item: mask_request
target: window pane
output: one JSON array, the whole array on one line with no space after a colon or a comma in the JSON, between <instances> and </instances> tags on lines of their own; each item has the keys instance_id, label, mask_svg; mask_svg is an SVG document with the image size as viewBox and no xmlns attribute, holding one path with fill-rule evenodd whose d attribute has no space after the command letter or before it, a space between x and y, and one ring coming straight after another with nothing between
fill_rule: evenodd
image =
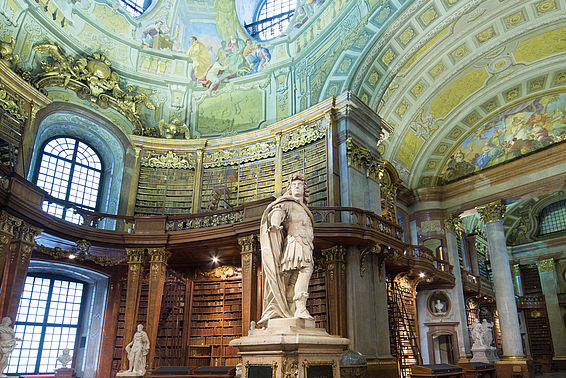
<instances>
[{"instance_id":1,"label":"window pane","mask_svg":"<svg viewBox=\"0 0 566 378\"><path fill-rule=\"evenodd\" d=\"M566 200L562 200L554 203L544 208L541 213L540 218L540 234L542 235L560 231L566 230Z\"/></svg>"},{"instance_id":2,"label":"window pane","mask_svg":"<svg viewBox=\"0 0 566 378\"><path fill-rule=\"evenodd\" d=\"M262 6L257 19L258 24L259 38L262 40L266 40L271 39L283 33L287 28L295 11L296 4L296 0L266 0Z\"/></svg>"}]
</instances>

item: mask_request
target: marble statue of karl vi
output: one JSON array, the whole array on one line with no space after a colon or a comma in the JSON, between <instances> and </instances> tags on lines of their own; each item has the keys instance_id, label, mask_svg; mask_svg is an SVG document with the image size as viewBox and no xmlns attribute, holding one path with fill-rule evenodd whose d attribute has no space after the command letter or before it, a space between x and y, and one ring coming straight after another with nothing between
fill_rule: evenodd
<instances>
[{"instance_id":1,"label":"marble statue of karl vi","mask_svg":"<svg viewBox=\"0 0 566 378\"><path fill-rule=\"evenodd\" d=\"M267 320L277 318L290 318L313 319L306 308L309 281L313 271L313 216L307 206L308 200L308 190L305 177L300 174L294 174L289 177L286 192L269 205L263 213L260 229L260 238L264 287L263 311L258 325L263 327L267 326Z\"/></svg>"}]
</instances>

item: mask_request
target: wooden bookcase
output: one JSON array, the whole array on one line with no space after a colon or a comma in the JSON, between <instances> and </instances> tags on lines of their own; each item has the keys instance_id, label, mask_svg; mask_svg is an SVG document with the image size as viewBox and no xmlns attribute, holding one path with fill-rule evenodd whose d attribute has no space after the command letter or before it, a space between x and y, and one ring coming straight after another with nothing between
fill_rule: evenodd
<instances>
[{"instance_id":1,"label":"wooden bookcase","mask_svg":"<svg viewBox=\"0 0 566 378\"><path fill-rule=\"evenodd\" d=\"M120 371L120 366L122 351L126 344L124 342L125 320L126 301L127 289L127 279L124 277L121 281L120 303L118 313L118 318L116 324L116 338L114 346L113 356L111 368L112 368L112 376L115 376L116 373Z\"/></svg>"},{"instance_id":2,"label":"wooden bookcase","mask_svg":"<svg viewBox=\"0 0 566 378\"><path fill-rule=\"evenodd\" d=\"M141 166L136 199L135 214L139 215L187 214L191 212L192 206L192 199L194 183L194 169L160 168Z\"/></svg>"},{"instance_id":3,"label":"wooden bookcase","mask_svg":"<svg viewBox=\"0 0 566 378\"><path fill-rule=\"evenodd\" d=\"M327 310L326 278L324 270L314 271L309 284L309 297L307 301L307 308L309 312L315 319L317 328L322 328L330 332L329 328Z\"/></svg>"},{"instance_id":4,"label":"wooden bookcase","mask_svg":"<svg viewBox=\"0 0 566 378\"><path fill-rule=\"evenodd\" d=\"M228 345L231 340L242 336L242 283L241 278L218 281L193 281L190 309L190 332L187 365L192 366L232 366L241 361L237 354L239 350Z\"/></svg>"}]
</instances>

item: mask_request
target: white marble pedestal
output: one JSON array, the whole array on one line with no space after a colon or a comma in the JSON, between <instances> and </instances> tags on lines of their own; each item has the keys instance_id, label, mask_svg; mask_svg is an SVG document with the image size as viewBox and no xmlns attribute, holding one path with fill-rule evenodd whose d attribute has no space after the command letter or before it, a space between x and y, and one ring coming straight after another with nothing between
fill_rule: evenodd
<instances>
[{"instance_id":1,"label":"white marble pedestal","mask_svg":"<svg viewBox=\"0 0 566 378\"><path fill-rule=\"evenodd\" d=\"M315 321L294 318L270 319L266 328L253 330L249 336L230 341L230 346L239 348L245 371L244 376L248 376L248 370L254 366L270 366L275 372L275 378L290 376L301 378L305 378L307 368L314 368L318 365L332 366L333 378L340 378L340 370L338 364L341 355L347 348L350 343L349 339L329 335L324 329L315 328Z\"/></svg>"},{"instance_id":2,"label":"white marble pedestal","mask_svg":"<svg viewBox=\"0 0 566 378\"><path fill-rule=\"evenodd\" d=\"M471 349L473 358L469 362L479 362L489 364L493 364L499 360L496 349L495 347L487 346L476 346Z\"/></svg>"}]
</instances>

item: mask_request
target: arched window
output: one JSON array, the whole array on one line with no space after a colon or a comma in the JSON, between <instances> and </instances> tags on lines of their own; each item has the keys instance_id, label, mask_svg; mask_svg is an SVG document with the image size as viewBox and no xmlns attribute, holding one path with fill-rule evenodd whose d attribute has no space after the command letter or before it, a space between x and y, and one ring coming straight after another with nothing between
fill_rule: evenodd
<instances>
[{"instance_id":1,"label":"arched window","mask_svg":"<svg viewBox=\"0 0 566 378\"><path fill-rule=\"evenodd\" d=\"M84 294L84 283L53 277L46 277L27 275L15 323L15 336L21 340L11 354L8 363L7 373L30 374L51 373L61 365L57 361L57 357L62 354L64 348L68 348L72 357L77 346Z\"/></svg>"},{"instance_id":2,"label":"arched window","mask_svg":"<svg viewBox=\"0 0 566 378\"><path fill-rule=\"evenodd\" d=\"M140 16L148 9L152 2L151 0L120 0L120 5L130 13L134 17Z\"/></svg>"},{"instance_id":3,"label":"arched window","mask_svg":"<svg viewBox=\"0 0 566 378\"><path fill-rule=\"evenodd\" d=\"M286 30L295 12L297 1L295 0L263 0L259 6L254 22L248 25L245 25L247 30L251 37L265 41L278 36Z\"/></svg>"},{"instance_id":4,"label":"arched window","mask_svg":"<svg viewBox=\"0 0 566 378\"><path fill-rule=\"evenodd\" d=\"M566 230L566 200L560 200L562 201L555 202L545 207L541 212L539 216L539 235L543 235L565 230Z\"/></svg>"},{"instance_id":5,"label":"arched window","mask_svg":"<svg viewBox=\"0 0 566 378\"><path fill-rule=\"evenodd\" d=\"M99 189L102 178L102 165L99 155L89 146L80 140L68 137L58 137L47 141L39 157L38 168L35 181L36 185L48 192L52 196L61 200L72 202L84 208L91 210L96 210L99 194ZM47 201L43 205L43 210L50 214L77 224L83 223L82 217L67 207Z\"/></svg>"}]
</instances>

